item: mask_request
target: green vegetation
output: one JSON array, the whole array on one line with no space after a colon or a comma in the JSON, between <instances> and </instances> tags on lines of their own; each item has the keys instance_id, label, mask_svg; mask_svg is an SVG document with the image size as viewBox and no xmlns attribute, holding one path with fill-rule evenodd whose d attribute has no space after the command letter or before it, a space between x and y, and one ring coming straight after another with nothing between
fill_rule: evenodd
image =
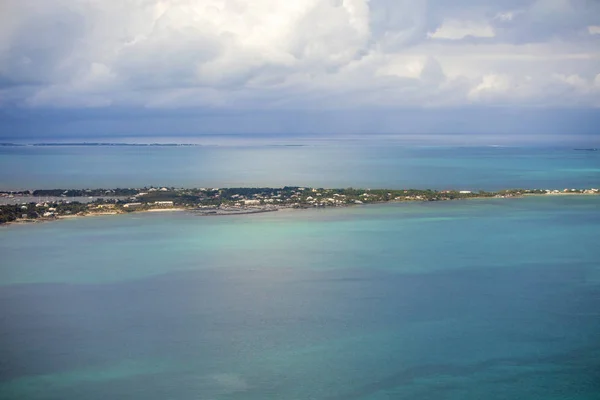
<instances>
[{"instance_id":1,"label":"green vegetation","mask_svg":"<svg viewBox=\"0 0 600 400\"><path fill-rule=\"evenodd\" d=\"M20 220L34 220L42 218L48 219L58 217L56 216L74 215L86 211L87 208L85 204L78 203L52 203L45 205L33 203L22 204L0 205L0 224Z\"/></svg>"},{"instance_id":2,"label":"green vegetation","mask_svg":"<svg viewBox=\"0 0 600 400\"><path fill-rule=\"evenodd\" d=\"M14 202L18 203L18 198L37 197L39 202L4 205L0 205L0 223L20 221L52 219L63 216L129 212L156 209L166 209L175 207L193 210L222 210L226 211L263 210L272 210L280 208L334 207L372 203L412 201L440 201L475 198L506 197L516 197L528 194L584 193L597 194L597 189L580 190L564 188L563 192L537 189L513 189L494 192L445 190L441 191L413 189L359 189L355 188L335 189L294 187L272 188L193 188L189 189L144 187L133 189L60 189L11 192L0 192L0 197L9 197ZM97 197L93 202L87 203L68 201L69 197ZM46 201L44 197L63 198L58 201Z\"/></svg>"}]
</instances>

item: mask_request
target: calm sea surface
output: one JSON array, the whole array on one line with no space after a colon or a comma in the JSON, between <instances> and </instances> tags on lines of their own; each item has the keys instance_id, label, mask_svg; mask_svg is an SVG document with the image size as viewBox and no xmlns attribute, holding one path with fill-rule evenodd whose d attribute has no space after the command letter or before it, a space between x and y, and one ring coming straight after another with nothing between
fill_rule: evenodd
<instances>
[{"instance_id":1,"label":"calm sea surface","mask_svg":"<svg viewBox=\"0 0 600 400\"><path fill-rule=\"evenodd\" d=\"M283 399L457 399L599 399L600 388L600 197L586 195L364 206L341 209L294 211L232 217L195 217L183 212L98 217L0 228L0 399L9 399Z\"/></svg>"},{"instance_id":2,"label":"calm sea surface","mask_svg":"<svg viewBox=\"0 0 600 400\"><path fill-rule=\"evenodd\" d=\"M600 399L600 196L539 197L360 206L340 209L292 211L242 216L199 217L183 212L134 214L65 220L51 223L0 227L0 399L287 400L480 399L585 400ZM563 149L371 147L346 146L270 147L200 147L180 148L96 147L0 148L0 189L141 186L328 186L492 189L518 187L577 188L600 187L600 153Z\"/></svg>"},{"instance_id":3,"label":"calm sea surface","mask_svg":"<svg viewBox=\"0 0 600 400\"><path fill-rule=\"evenodd\" d=\"M600 152L553 149L484 147L477 148L337 145L316 145L310 146L140 147L0 147L0 190L44 188L135 187L151 186L204 187L290 186L398 188L412 187L417 188L490 190L520 187L563 189L567 187L586 188L600 185Z\"/></svg>"}]
</instances>

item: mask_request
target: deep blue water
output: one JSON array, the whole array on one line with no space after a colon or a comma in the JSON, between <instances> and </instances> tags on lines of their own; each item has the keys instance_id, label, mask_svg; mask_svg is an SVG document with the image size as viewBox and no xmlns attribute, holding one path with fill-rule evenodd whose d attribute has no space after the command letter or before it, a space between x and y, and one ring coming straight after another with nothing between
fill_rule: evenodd
<instances>
[{"instance_id":1,"label":"deep blue water","mask_svg":"<svg viewBox=\"0 0 600 400\"><path fill-rule=\"evenodd\" d=\"M571 149L480 147L406 147L395 145L341 145L300 146L158 147L0 147L0 190L44 188L132 187L155 186L196 187L284 186L410 188L490 190L524 187L557 189L572 188L586 188L600 186L600 152L576 151Z\"/></svg>"},{"instance_id":2,"label":"deep blue water","mask_svg":"<svg viewBox=\"0 0 600 400\"><path fill-rule=\"evenodd\" d=\"M571 399L599 399L600 389L600 196L560 196L546 197L398 204L211 218L194 217L182 212L88 218L0 229L0 398L5 399L296 399L342 400L417 399Z\"/></svg>"}]
</instances>

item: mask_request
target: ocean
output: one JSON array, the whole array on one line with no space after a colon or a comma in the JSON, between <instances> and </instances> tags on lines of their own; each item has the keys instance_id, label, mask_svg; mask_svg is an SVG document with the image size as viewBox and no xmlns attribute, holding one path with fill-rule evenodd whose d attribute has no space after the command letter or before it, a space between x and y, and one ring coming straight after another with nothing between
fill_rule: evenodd
<instances>
[{"instance_id":1,"label":"ocean","mask_svg":"<svg viewBox=\"0 0 600 400\"><path fill-rule=\"evenodd\" d=\"M0 399L160 399L287 400L475 399L588 400L600 397L600 196L539 196L514 199L477 199L442 202L387 204L330 209L297 210L241 216L201 217L184 212L145 213L72 219L48 223L0 227ZM299 185L442 188L546 187L599 187L598 154L568 150L457 149L455 158L449 148L392 148L377 158L373 148L351 150L297 147L274 150L266 148L182 148L20 148L0 149L2 166L24 159L14 178L1 167L3 186L22 182L25 187L136 186L140 184L228 186ZM103 150L107 164L102 172L91 167L101 163ZM222 158L222 169L205 161ZM307 168L293 172L287 168L302 164ZM132 167L119 173L118 164ZM320 157L329 153L328 164Z\"/></svg>"},{"instance_id":2,"label":"ocean","mask_svg":"<svg viewBox=\"0 0 600 400\"><path fill-rule=\"evenodd\" d=\"M296 186L327 187L395 188L493 190L524 187L556 189L573 188L587 188L600 185L600 151L578 151L571 148L467 147L424 147L389 145L342 145L273 146L207 146L185 147L113 147L99 146L0 147L0 190L67 188L98 188L159 186L180 187L269 187Z\"/></svg>"}]
</instances>

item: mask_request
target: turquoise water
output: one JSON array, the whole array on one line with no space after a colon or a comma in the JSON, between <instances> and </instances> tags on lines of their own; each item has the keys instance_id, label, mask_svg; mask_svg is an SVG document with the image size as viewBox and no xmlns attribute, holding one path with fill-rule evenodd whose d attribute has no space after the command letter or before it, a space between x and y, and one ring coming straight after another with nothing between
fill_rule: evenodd
<instances>
[{"instance_id":1,"label":"turquoise water","mask_svg":"<svg viewBox=\"0 0 600 400\"><path fill-rule=\"evenodd\" d=\"M312 399L449 399L597 399L600 395L600 196L565 196L363 206L341 209L294 211L230 217L195 217L185 213L152 213L67 220L51 223L0 228L0 398L5 399Z\"/></svg>"},{"instance_id":2,"label":"turquoise water","mask_svg":"<svg viewBox=\"0 0 600 400\"><path fill-rule=\"evenodd\" d=\"M600 186L600 152L578 151L571 149L479 147L425 147L338 145L315 145L298 147L280 146L179 147L0 147L0 190L44 188L130 187L157 186L194 187L302 186L323 187L419 188L445 189L494 190L520 187L557 189L572 188L586 188Z\"/></svg>"}]
</instances>

